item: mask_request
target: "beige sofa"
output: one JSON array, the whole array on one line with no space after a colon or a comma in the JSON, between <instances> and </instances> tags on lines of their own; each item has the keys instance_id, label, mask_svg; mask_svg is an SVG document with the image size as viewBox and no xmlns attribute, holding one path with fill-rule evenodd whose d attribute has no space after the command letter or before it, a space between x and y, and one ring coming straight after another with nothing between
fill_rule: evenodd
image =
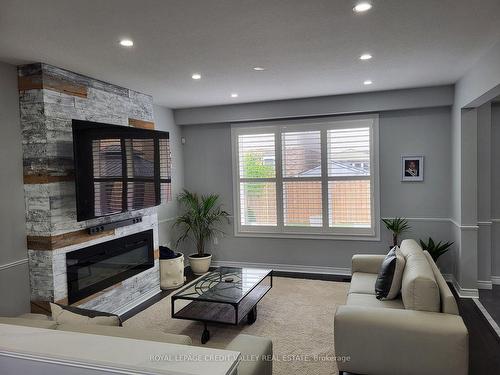
<instances>
[{"instance_id":1,"label":"beige sofa","mask_svg":"<svg viewBox=\"0 0 500 375\"><path fill-rule=\"evenodd\" d=\"M124 327L87 324L59 324L44 315L38 314L26 314L19 317L0 317L0 323L65 331L78 332L82 333L152 341L166 343L188 345L192 345L192 341L190 337L183 335L172 334L159 331L147 330ZM272 375L272 361L268 359L272 357L272 341L267 338L242 334L239 334L223 349L240 352L243 359L238 366L238 375Z\"/></svg>"},{"instance_id":2,"label":"beige sofa","mask_svg":"<svg viewBox=\"0 0 500 375\"><path fill-rule=\"evenodd\" d=\"M454 297L442 275L429 254L425 251L413 240L404 240L400 247L406 261L400 297L394 300L380 301L375 297L374 287L384 255L355 255L352 260L352 280L346 305L340 306L336 312L334 323L336 356L345 356L348 360L337 363L340 373L347 372L359 374L382 375L411 375L415 374L464 375L468 373L468 332L461 317Z\"/></svg>"}]
</instances>

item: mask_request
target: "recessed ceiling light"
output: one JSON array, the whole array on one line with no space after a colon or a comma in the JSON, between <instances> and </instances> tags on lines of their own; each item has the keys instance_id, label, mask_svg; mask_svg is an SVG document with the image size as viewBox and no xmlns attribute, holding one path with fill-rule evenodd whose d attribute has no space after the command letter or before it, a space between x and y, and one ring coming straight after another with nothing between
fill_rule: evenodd
<instances>
[{"instance_id":1,"label":"recessed ceiling light","mask_svg":"<svg viewBox=\"0 0 500 375\"><path fill-rule=\"evenodd\" d=\"M366 54L362 54L360 57L360 60L368 60L372 59L372 55L367 53Z\"/></svg>"},{"instance_id":2,"label":"recessed ceiling light","mask_svg":"<svg viewBox=\"0 0 500 375\"><path fill-rule=\"evenodd\" d=\"M371 85L373 83L372 80L366 80L362 83L365 85Z\"/></svg>"},{"instance_id":3,"label":"recessed ceiling light","mask_svg":"<svg viewBox=\"0 0 500 375\"><path fill-rule=\"evenodd\" d=\"M239 96L238 93L231 93L231 97L233 98L237 98Z\"/></svg>"},{"instance_id":4,"label":"recessed ceiling light","mask_svg":"<svg viewBox=\"0 0 500 375\"><path fill-rule=\"evenodd\" d=\"M132 47L134 44L132 40L128 39L124 39L120 40L120 45L124 47Z\"/></svg>"},{"instance_id":5,"label":"recessed ceiling light","mask_svg":"<svg viewBox=\"0 0 500 375\"><path fill-rule=\"evenodd\" d=\"M201 78L201 74L199 73L196 73L192 74L192 79L195 80L200 80Z\"/></svg>"},{"instance_id":6,"label":"recessed ceiling light","mask_svg":"<svg viewBox=\"0 0 500 375\"><path fill-rule=\"evenodd\" d=\"M259 66L255 66L254 68L253 66L253 70L258 71L262 71L267 70L263 67Z\"/></svg>"},{"instance_id":7,"label":"recessed ceiling light","mask_svg":"<svg viewBox=\"0 0 500 375\"><path fill-rule=\"evenodd\" d=\"M373 7L372 6L369 2L359 2L353 9L354 11L360 13L360 12L364 12L369 10Z\"/></svg>"}]
</instances>

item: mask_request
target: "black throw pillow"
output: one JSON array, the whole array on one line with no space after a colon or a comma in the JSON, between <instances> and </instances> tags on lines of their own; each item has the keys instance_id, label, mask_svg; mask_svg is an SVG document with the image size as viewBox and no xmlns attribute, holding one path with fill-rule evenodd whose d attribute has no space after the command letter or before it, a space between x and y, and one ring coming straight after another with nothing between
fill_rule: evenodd
<instances>
[{"instance_id":1,"label":"black throw pillow","mask_svg":"<svg viewBox=\"0 0 500 375\"><path fill-rule=\"evenodd\" d=\"M382 263L375 285L375 290L376 298L380 300L385 299L392 299L396 297L400 290L402 273L404 266L404 257L398 253L399 249L396 245L387 255Z\"/></svg>"}]
</instances>

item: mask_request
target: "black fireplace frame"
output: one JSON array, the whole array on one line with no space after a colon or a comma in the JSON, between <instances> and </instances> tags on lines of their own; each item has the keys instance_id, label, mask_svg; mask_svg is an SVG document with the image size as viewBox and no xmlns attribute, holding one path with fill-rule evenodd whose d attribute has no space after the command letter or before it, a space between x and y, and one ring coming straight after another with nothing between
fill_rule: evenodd
<instances>
[{"instance_id":1,"label":"black fireplace frame","mask_svg":"<svg viewBox=\"0 0 500 375\"><path fill-rule=\"evenodd\" d=\"M67 279L68 295L68 303L72 304L92 295L146 270L154 267L154 254L153 229L141 232L108 241L73 251L66 254ZM78 269L86 267L102 260L108 259L114 256L125 253L144 246L147 245L148 258L146 262L137 265L124 271L84 288L80 289L78 282Z\"/></svg>"}]
</instances>

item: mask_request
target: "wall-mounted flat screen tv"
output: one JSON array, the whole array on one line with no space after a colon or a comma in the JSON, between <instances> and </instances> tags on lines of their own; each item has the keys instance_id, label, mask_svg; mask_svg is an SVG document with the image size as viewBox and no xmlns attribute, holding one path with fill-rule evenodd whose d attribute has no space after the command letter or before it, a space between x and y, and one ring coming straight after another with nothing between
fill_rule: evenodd
<instances>
[{"instance_id":1,"label":"wall-mounted flat screen tv","mask_svg":"<svg viewBox=\"0 0 500 375\"><path fill-rule=\"evenodd\" d=\"M171 163L169 139L169 133L165 132L131 127L76 120L73 120L72 126L73 132L73 143L76 189L77 220L81 221L152 207L160 204L171 199Z\"/></svg>"}]
</instances>

